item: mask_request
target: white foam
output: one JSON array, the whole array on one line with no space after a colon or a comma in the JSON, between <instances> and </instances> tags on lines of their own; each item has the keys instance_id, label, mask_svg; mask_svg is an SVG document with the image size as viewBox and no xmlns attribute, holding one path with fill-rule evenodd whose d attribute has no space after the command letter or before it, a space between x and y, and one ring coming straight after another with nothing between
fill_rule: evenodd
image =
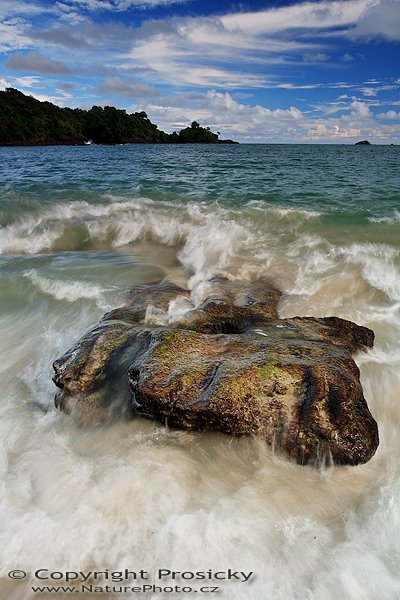
<instances>
[{"instance_id":1,"label":"white foam","mask_svg":"<svg viewBox=\"0 0 400 600\"><path fill-rule=\"evenodd\" d=\"M28 253L33 254L50 249L62 235L67 225L81 222L89 225L93 219L97 220L114 215L133 211L139 207L148 206L153 202L149 199L138 199L119 201L115 201L105 204L90 204L85 201L76 201L47 207L40 213L33 216L26 216L21 220L0 229L0 253Z\"/></svg>"},{"instance_id":2,"label":"white foam","mask_svg":"<svg viewBox=\"0 0 400 600\"><path fill-rule=\"evenodd\" d=\"M34 254L51 248L58 238L61 237L63 230L61 224L56 224L51 228L48 226L42 226L43 218L26 217L23 222L18 222L9 226L0 228L0 254L25 253Z\"/></svg>"},{"instance_id":3,"label":"white foam","mask_svg":"<svg viewBox=\"0 0 400 600\"><path fill-rule=\"evenodd\" d=\"M400 349L394 349L393 346L387 346L386 348L382 347L376 347L369 351L365 353L360 353L357 357L357 362L359 365L366 364L375 364L390 367L396 366L400 367Z\"/></svg>"},{"instance_id":4,"label":"white foam","mask_svg":"<svg viewBox=\"0 0 400 600\"><path fill-rule=\"evenodd\" d=\"M355 263L361 266L363 276L370 285L386 293L392 301L400 301L400 267L394 262L399 256L399 250L386 244L353 244L348 247L340 247L333 250L333 254L349 263Z\"/></svg>"},{"instance_id":5,"label":"white foam","mask_svg":"<svg viewBox=\"0 0 400 600\"><path fill-rule=\"evenodd\" d=\"M398 210L394 210L393 216L389 217L369 217L368 221L369 220L372 223L394 224L400 222L400 213Z\"/></svg>"},{"instance_id":6,"label":"white foam","mask_svg":"<svg viewBox=\"0 0 400 600\"><path fill-rule=\"evenodd\" d=\"M273 213L276 217L285 219L289 217L292 220L300 221L318 219L323 213L314 210L306 209L301 209L293 207L281 207L271 204L266 203L264 200L251 200L246 205L247 207L258 210L261 212L265 213L266 209Z\"/></svg>"},{"instance_id":7,"label":"white foam","mask_svg":"<svg viewBox=\"0 0 400 600\"><path fill-rule=\"evenodd\" d=\"M184 296L179 296L173 300L169 303L168 314L168 323L172 323L181 321L185 314L190 310L194 309L194 301Z\"/></svg>"},{"instance_id":8,"label":"white foam","mask_svg":"<svg viewBox=\"0 0 400 600\"><path fill-rule=\"evenodd\" d=\"M103 301L102 294L112 288L77 281L53 280L40 275L37 271L33 269L24 273L24 275L45 294L49 295L60 301L74 302L79 299L95 300L97 302Z\"/></svg>"}]
</instances>

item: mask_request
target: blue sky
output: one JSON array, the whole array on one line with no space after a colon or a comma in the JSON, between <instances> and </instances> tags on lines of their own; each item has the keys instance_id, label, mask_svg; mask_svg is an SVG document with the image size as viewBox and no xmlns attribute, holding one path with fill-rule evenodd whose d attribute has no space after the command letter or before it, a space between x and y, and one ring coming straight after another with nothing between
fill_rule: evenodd
<instances>
[{"instance_id":1,"label":"blue sky","mask_svg":"<svg viewBox=\"0 0 400 600\"><path fill-rule=\"evenodd\" d=\"M93 105L112 105L132 111L146 110L150 119L166 131L177 130L196 120L227 137L246 142L352 143L363 138L376 143L400 143L400 0L255 1L241 2L196 0L33 0L0 0L0 86L17 88L40 99L64 106L89 108Z\"/></svg>"}]
</instances>

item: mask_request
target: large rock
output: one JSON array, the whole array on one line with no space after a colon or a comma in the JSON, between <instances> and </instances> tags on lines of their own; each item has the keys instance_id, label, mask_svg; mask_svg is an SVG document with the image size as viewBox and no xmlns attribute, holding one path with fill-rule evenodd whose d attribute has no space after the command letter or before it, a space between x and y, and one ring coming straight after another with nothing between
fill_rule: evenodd
<instances>
[{"instance_id":1,"label":"large rock","mask_svg":"<svg viewBox=\"0 0 400 600\"><path fill-rule=\"evenodd\" d=\"M142 323L146 309L146 289L150 290L151 304L167 310L166 302L185 294L185 290L169 288L165 283L162 289L141 287L132 293L133 305L107 313L105 321L88 333L63 357L54 363L56 384L62 389L56 400L59 407L73 413L81 423L104 422L111 417L134 410L142 416L155 419L174 427L196 430L213 430L235 435L256 435L302 464L329 459L336 463L355 465L369 460L378 446L378 432L363 395L358 369L352 358L354 352L373 346L373 331L336 317L279 319L276 313L280 292L259 282L254 284L236 284L220 278L209 281L209 297L198 307L188 312L174 328L146 326Z\"/></svg>"}]
</instances>

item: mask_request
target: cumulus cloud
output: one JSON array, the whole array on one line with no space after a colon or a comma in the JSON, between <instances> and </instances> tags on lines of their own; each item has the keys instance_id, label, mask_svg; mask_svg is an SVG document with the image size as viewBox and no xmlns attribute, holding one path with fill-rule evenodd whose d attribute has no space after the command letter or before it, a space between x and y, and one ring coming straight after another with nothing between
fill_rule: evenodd
<instances>
[{"instance_id":1,"label":"cumulus cloud","mask_svg":"<svg viewBox=\"0 0 400 600\"><path fill-rule=\"evenodd\" d=\"M14 53L5 61L4 65L5 67L14 71L21 71L45 74L46 75L69 74L70 70L64 63L58 62L46 57L43 57L34 52L27 53L29 54Z\"/></svg>"},{"instance_id":2,"label":"cumulus cloud","mask_svg":"<svg viewBox=\"0 0 400 600\"><path fill-rule=\"evenodd\" d=\"M392 120L397 121L395 120L400 120L400 113L393 110L389 110L389 111L382 113L377 114L377 118L379 119L388 120Z\"/></svg>"},{"instance_id":3,"label":"cumulus cloud","mask_svg":"<svg viewBox=\"0 0 400 600\"><path fill-rule=\"evenodd\" d=\"M192 120L197 120L215 130L221 131L226 136L234 137L239 135L243 139L249 135L253 137L257 130L257 139L268 138L276 133L278 124L285 123L285 127L290 131L292 124L303 119L303 114L298 108L280 109L272 110L260 105L252 106L236 101L230 93L210 90L205 93L193 95L181 94L173 99L167 99L168 105L164 104L145 103L142 105L158 124L170 130L187 126Z\"/></svg>"},{"instance_id":4,"label":"cumulus cloud","mask_svg":"<svg viewBox=\"0 0 400 600\"><path fill-rule=\"evenodd\" d=\"M351 103L350 107L352 110L352 116L356 116L364 118L366 117L370 117L373 115L372 114L369 107L365 102L361 102L361 101L356 100Z\"/></svg>"},{"instance_id":5,"label":"cumulus cloud","mask_svg":"<svg viewBox=\"0 0 400 600\"><path fill-rule=\"evenodd\" d=\"M272 109L258 104L252 105L240 102L227 92L222 93L215 90L209 90L205 93L184 94L163 98L157 103L147 100L131 108L135 110L145 110L151 119L164 129L170 131L185 127L194 120L221 133L221 138L232 138L242 142L304 142L337 143L346 142L351 143L363 138L367 138L376 143L387 143L400 140L400 126L391 124L385 125L378 122L366 104L355 100L348 103L346 114L342 115L314 117L296 107Z\"/></svg>"}]
</instances>

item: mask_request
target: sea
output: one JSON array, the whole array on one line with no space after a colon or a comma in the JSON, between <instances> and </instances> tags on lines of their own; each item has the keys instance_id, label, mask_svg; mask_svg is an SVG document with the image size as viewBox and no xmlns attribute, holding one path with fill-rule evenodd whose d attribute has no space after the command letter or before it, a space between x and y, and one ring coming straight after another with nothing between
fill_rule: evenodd
<instances>
[{"instance_id":1,"label":"sea","mask_svg":"<svg viewBox=\"0 0 400 600\"><path fill-rule=\"evenodd\" d=\"M397 600L400 594L400 146L242 144L238 145L140 145L0 148L0 471L0 569L0 599L23 600L40 597L163 598L220 598L228 600ZM109 310L125 303L130 287L167 279L192 290L191 305L176 302L167 313L149 316L165 323L204 300L207 279L215 275L251 282L262 278L282 290L279 316L339 316L375 330L375 348L356 356L366 400L379 428L380 446L369 463L357 466L300 466L275 453L260 440L213 433L179 431L148 420L118 421L107 427L81 427L55 408L52 364ZM67 571L72 592L56 588L65 584ZM80 588L82 580L95 585L90 591ZM54 586L53 592L37 592L40 586Z\"/></svg>"}]
</instances>

